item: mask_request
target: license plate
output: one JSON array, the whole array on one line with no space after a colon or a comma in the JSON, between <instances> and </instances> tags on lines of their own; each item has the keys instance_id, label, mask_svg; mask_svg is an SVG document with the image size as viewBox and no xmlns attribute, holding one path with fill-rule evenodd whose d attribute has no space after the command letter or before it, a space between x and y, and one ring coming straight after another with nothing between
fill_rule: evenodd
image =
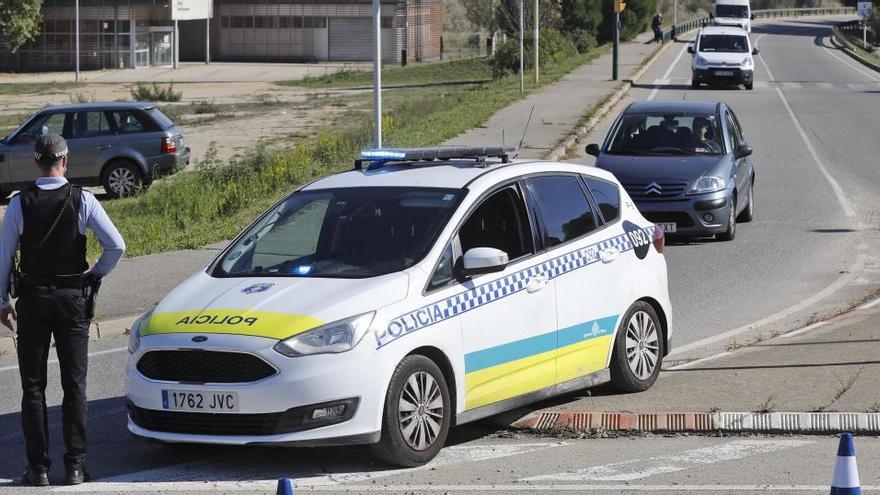
<instances>
[{"instance_id":1,"label":"license plate","mask_svg":"<svg viewBox=\"0 0 880 495\"><path fill-rule=\"evenodd\" d=\"M729 77L734 75L734 72L732 71L726 71L722 70L720 71L716 71L713 73L717 76L724 76Z\"/></svg>"},{"instance_id":2,"label":"license plate","mask_svg":"<svg viewBox=\"0 0 880 495\"><path fill-rule=\"evenodd\" d=\"M238 410L238 397L236 392L213 391L209 392L202 391L180 390L162 390L162 399L163 409L170 410L213 412L234 412Z\"/></svg>"},{"instance_id":3,"label":"license plate","mask_svg":"<svg viewBox=\"0 0 880 495\"><path fill-rule=\"evenodd\" d=\"M675 223L657 223L656 226L660 228L664 233L676 233L677 229L677 224Z\"/></svg>"}]
</instances>

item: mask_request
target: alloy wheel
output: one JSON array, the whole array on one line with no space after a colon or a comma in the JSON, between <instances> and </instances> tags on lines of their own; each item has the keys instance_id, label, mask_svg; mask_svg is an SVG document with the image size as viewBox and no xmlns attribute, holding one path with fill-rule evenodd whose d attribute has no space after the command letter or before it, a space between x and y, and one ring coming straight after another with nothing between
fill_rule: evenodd
<instances>
[{"instance_id":1,"label":"alloy wheel","mask_svg":"<svg viewBox=\"0 0 880 495\"><path fill-rule=\"evenodd\" d=\"M445 406L440 388L435 380L428 372L419 371L410 375L401 391L398 403L398 418L400 430L407 445L416 450L422 451L431 447L437 439L442 427Z\"/></svg>"},{"instance_id":2,"label":"alloy wheel","mask_svg":"<svg viewBox=\"0 0 880 495\"><path fill-rule=\"evenodd\" d=\"M125 167L118 167L109 172L108 183L113 193L119 196L125 196L133 194L135 192L137 181L134 172Z\"/></svg>"},{"instance_id":3,"label":"alloy wheel","mask_svg":"<svg viewBox=\"0 0 880 495\"><path fill-rule=\"evenodd\" d=\"M656 326L652 318L645 311L638 311L632 315L627 325L625 346L627 361L633 374L640 380L646 380L653 374L659 360L659 337Z\"/></svg>"}]
</instances>

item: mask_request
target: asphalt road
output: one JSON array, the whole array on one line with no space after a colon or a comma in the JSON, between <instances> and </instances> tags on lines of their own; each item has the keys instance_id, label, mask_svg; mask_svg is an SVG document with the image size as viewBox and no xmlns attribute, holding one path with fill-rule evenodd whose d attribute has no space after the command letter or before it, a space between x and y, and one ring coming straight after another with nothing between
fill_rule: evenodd
<instances>
[{"instance_id":1,"label":"asphalt road","mask_svg":"<svg viewBox=\"0 0 880 495\"><path fill-rule=\"evenodd\" d=\"M724 99L734 107L754 148L758 169L756 222L742 226L735 241L727 243L710 241L668 247L671 290L676 311L677 345L698 344L699 352L708 352L705 339L783 312L774 324L783 325L847 303L878 287L878 220L872 208L879 203L880 109L880 76L861 71L826 48L829 22L809 20L756 24L753 35L761 50L755 91L715 90L689 91L689 60L683 43L669 47L632 93L632 97ZM745 438L652 437L629 439L556 439L506 436L487 422L458 428L442 457L425 469L393 473L371 461L364 448L300 450L200 447L165 447L136 442L126 432L122 377L126 337L103 338L93 344L90 368L90 468L97 481L81 489L125 493L133 491L274 491L272 479L286 475L296 478L299 493L310 487L333 491L429 491L428 483L441 492L520 491L565 491L622 493L648 491L703 493L759 493L765 483L773 490L796 484L787 493L819 493L828 489L836 441L829 437ZM0 486L19 476L24 463L18 411L20 394L14 356L0 355ZM138 301L120 301L140 307L153 301L157 293L202 265L210 252L194 252L191 260L171 265L166 258L132 260L130 267L111 278L115 284L137 284L143 294ZM49 396L55 479L61 477L58 364L50 364ZM880 442L867 438L858 443L864 485L880 485ZM840 185L840 197L833 192L828 177ZM4 493L36 491L4 486ZM736 336L719 339L721 346Z\"/></svg>"}]
</instances>

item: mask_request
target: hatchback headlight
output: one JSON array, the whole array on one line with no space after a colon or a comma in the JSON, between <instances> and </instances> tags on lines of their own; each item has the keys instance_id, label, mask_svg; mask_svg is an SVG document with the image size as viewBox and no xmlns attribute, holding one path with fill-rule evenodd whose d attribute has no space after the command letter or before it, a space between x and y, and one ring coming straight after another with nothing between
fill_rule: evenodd
<instances>
[{"instance_id":1,"label":"hatchback headlight","mask_svg":"<svg viewBox=\"0 0 880 495\"><path fill-rule=\"evenodd\" d=\"M135 321L130 330L128 346L128 351L132 354L137 351L140 345L141 332L143 327L149 319L153 312L151 311L141 316Z\"/></svg>"},{"instance_id":2,"label":"hatchback headlight","mask_svg":"<svg viewBox=\"0 0 880 495\"><path fill-rule=\"evenodd\" d=\"M341 353L353 349L361 340L368 330L372 322L375 312L372 312L334 322L280 341L274 346L274 350L286 356L291 357L328 353Z\"/></svg>"},{"instance_id":3,"label":"hatchback headlight","mask_svg":"<svg viewBox=\"0 0 880 495\"><path fill-rule=\"evenodd\" d=\"M703 176L696 181L691 189L690 193L707 193L716 192L725 189L725 182L722 178L714 176Z\"/></svg>"}]
</instances>

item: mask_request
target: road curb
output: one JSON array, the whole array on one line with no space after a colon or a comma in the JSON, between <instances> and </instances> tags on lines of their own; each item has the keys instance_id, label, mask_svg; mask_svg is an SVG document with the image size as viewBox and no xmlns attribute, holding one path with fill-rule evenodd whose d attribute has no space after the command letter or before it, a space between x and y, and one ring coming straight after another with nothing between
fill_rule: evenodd
<instances>
[{"instance_id":1,"label":"road curb","mask_svg":"<svg viewBox=\"0 0 880 495\"><path fill-rule=\"evenodd\" d=\"M880 413L834 412L769 412L765 413L747 412L642 412L581 411L538 411L527 414L509 424L511 428L541 433L593 433L597 431L614 432L660 433L664 432L679 433L797 433L828 434L846 431L867 434L880 434Z\"/></svg>"},{"instance_id":2,"label":"road curb","mask_svg":"<svg viewBox=\"0 0 880 495\"><path fill-rule=\"evenodd\" d=\"M849 46L849 41L842 35L838 31L836 26L832 31L832 35L830 38L833 45L858 62L867 67L875 71L880 72L880 65L874 63L864 58L856 52ZM839 36L843 39L838 39Z\"/></svg>"},{"instance_id":3,"label":"road curb","mask_svg":"<svg viewBox=\"0 0 880 495\"><path fill-rule=\"evenodd\" d=\"M90 327L90 341L99 340L102 338L126 334L130 329L135 320L141 315L137 314L107 320L93 321ZM12 333L4 328L4 333L0 334L0 356L8 352L15 352L15 340Z\"/></svg>"},{"instance_id":4,"label":"road curb","mask_svg":"<svg viewBox=\"0 0 880 495\"><path fill-rule=\"evenodd\" d=\"M584 125L578 126L568 133L561 143L551 150L547 156L547 160L556 161L561 159L568 154L568 150L574 147L580 139L593 130L598 124L626 95L632 87L633 83L639 79L651 66L665 50L669 46L674 44L674 42L664 43L644 60L640 68L629 79L622 82L617 89L606 97L599 107L594 107L592 115Z\"/></svg>"}]
</instances>

